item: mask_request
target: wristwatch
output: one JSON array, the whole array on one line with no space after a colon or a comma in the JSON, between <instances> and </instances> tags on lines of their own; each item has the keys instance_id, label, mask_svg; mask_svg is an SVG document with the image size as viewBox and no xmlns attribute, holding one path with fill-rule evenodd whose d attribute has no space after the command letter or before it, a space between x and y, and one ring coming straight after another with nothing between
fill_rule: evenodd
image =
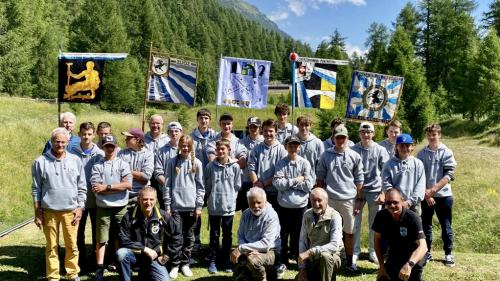
<instances>
[{"instance_id":1,"label":"wristwatch","mask_svg":"<svg viewBox=\"0 0 500 281\"><path fill-rule=\"evenodd\" d=\"M106 187L107 192L108 191L111 191L112 187L109 183Z\"/></svg>"},{"instance_id":2,"label":"wristwatch","mask_svg":"<svg viewBox=\"0 0 500 281\"><path fill-rule=\"evenodd\" d=\"M415 266L415 263L412 261L410 260L407 262L411 269L412 268Z\"/></svg>"}]
</instances>

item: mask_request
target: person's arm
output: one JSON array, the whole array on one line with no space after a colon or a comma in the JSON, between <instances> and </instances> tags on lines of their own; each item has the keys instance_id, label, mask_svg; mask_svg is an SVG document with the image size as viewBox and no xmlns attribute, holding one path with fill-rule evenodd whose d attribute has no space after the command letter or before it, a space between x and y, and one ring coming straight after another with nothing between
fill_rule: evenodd
<instances>
[{"instance_id":1,"label":"person's arm","mask_svg":"<svg viewBox=\"0 0 500 281\"><path fill-rule=\"evenodd\" d=\"M420 160L415 158L415 173L414 175L415 179L414 186L411 193L408 197L407 201L409 206L412 206L419 203L420 202L424 199L426 187L426 179L425 172L423 164Z\"/></svg>"},{"instance_id":2,"label":"person's arm","mask_svg":"<svg viewBox=\"0 0 500 281\"><path fill-rule=\"evenodd\" d=\"M127 248L132 250L134 253L139 254L142 252L145 247L146 246L142 243L138 241L133 241L131 234L132 223L131 212L127 212L123 217L120 223L119 234L119 238L121 247Z\"/></svg>"},{"instance_id":3,"label":"person's arm","mask_svg":"<svg viewBox=\"0 0 500 281\"><path fill-rule=\"evenodd\" d=\"M234 188L235 192L238 192L241 188L241 184L242 186L241 180L242 170L234 164L233 164L235 168L233 168L235 172L234 173Z\"/></svg>"},{"instance_id":4,"label":"person's arm","mask_svg":"<svg viewBox=\"0 0 500 281\"><path fill-rule=\"evenodd\" d=\"M216 158L216 151L215 153L216 147L216 142L214 141L210 141L207 143L206 150L206 154L210 163L212 161Z\"/></svg>"},{"instance_id":5,"label":"person's arm","mask_svg":"<svg viewBox=\"0 0 500 281\"><path fill-rule=\"evenodd\" d=\"M281 161L281 160L276 164L274 176L272 181L272 185L275 186L278 191L285 191L287 190L296 184L300 181L300 179L288 177L285 173L288 161Z\"/></svg>"},{"instance_id":6,"label":"person's arm","mask_svg":"<svg viewBox=\"0 0 500 281\"><path fill-rule=\"evenodd\" d=\"M328 171L328 167L324 160L325 156L324 158L325 152L320 158L317 164L316 169L316 186L320 187L325 188L325 179L327 171Z\"/></svg>"},{"instance_id":7,"label":"person's arm","mask_svg":"<svg viewBox=\"0 0 500 281\"><path fill-rule=\"evenodd\" d=\"M390 165L390 161L389 161L384 164L381 175L382 179L382 192L384 192L394 187L393 184L392 173Z\"/></svg>"},{"instance_id":8,"label":"person's arm","mask_svg":"<svg viewBox=\"0 0 500 281\"><path fill-rule=\"evenodd\" d=\"M204 202L205 189L203 181L203 168L201 163L202 162L197 159L195 159L195 163L193 163L197 166L195 174L196 192L196 206L195 213L197 219L201 216L201 212Z\"/></svg>"},{"instance_id":9,"label":"person's arm","mask_svg":"<svg viewBox=\"0 0 500 281\"><path fill-rule=\"evenodd\" d=\"M153 175L159 184L160 187L164 185L165 183L165 174L164 159L165 154L164 156L163 150L159 150L157 154L154 158L155 159L154 164L154 168Z\"/></svg>"},{"instance_id":10,"label":"person's arm","mask_svg":"<svg viewBox=\"0 0 500 281\"><path fill-rule=\"evenodd\" d=\"M168 161L167 166L166 172L167 176L167 181L165 185L163 187L163 197L165 209L165 211L169 213L171 212L170 208L171 202L171 194L170 194L173 184L174 181L177 176L175 168L175 157Z\"/></svg>"},{"instance_id":11,"label":"person's arm","mask_svg":"<svg viewBox=\"0 0 500 281\"><path fill-rule=\"evenodd\" d=\"M38 161L35 160L32 165L32 194L34 209L35 216L34 221L37 227L41 228L43 224L43 211L41 207L42 191L42 186L43 182L42 173L41 169L40 169Z\"/></svg>"},{"instance_id":12,"label":"person's arm","mask_svg":"<svg viewBox=\"0 0 500 281\"><path fill-rule=\"evenodd\" d=\"M134 176L134 180L135 180L142 184L147 184L147 183L150 179L152 176L154 168L154 156L152 152L150 151L146 151L144 157L140 171L133 171Z\"/></svg>"},{"instance_id":13,"label":"person's arm","mask_svg":"<svg viewBox=\"0 0 500 281\"><path fill-rule=\"evenodd\" d=\"M240 169L244 169L246 167L247 163L247 150L245 146L240 142L238 141L237 145L236 146L237 150L236 153L237 163L239 164L240 168Z\"/></svg>"},{"instance_id":14,"label":"person's arm","mask_svg":"<svg viewBox=\"0 0 500 281\"><path fill-rule=\"evenodd\" d=\"M298 266L299 270L305 269L306 267L305 261L310 258L312 254L310 250L309 249L309 241L306 226L306 218L304 215L302 221L302 226L300 231L299 246L299 255Z\"/></svg>"},{"instance_id":15,"label":"person's arm","mask_svg":"<svg viewBox=\"0 0 500 281\"><path fill-rule=\"evenodd\" d=\"M313 187L316 179L316 176L311 168L311 165L307 160L302 162L303 164L301 175L301 176L303 180L295 185L293 188L309 193Z\"/></svg>"},{"instance_id":16,"label":"person's arm","mask_svg":"<svg viewBox=\"0 0 500 281\"><path fill-rule=\"evenodd\" d=\"M457 164L452 151L448 149L446 149L443 156L442 160L443 170L443 174L441 178L434 186L430 188L429 192L429 196L433 197L436 193L440 191L442 188L455 179L455 171Z\"/></svg>"},{"instance_id":17,"label":"person's arm","mask_svg":"<svg viewBox=\"0 0 500 281\"><path fill-rule=\"evenodd\" d=\"M400 270L399 274L399 278L403 280L408 280L409 276L410 277L413 266L421 260L422 260L427 251L427 247L425 238L421 238L417 240L414 242L418 245L417 247L412 253L408 261L404 264Z\"/></svg>"},{"instance_id":18,"label":"person's arm","mask_svg":"<svg viewBox=\"0 0 500 281\"><path fill-rule=\"evenodd\" d=\"M249 176L251 183L252 181L253 186L255 186L264 187L260 181L259 183L259 179L257 175L259 162L259 156L258 158L259 152L257 149L259 149L259 146L256 146L253 151L249 154L249 157L247 161L247 168L249 172Z\"/></svg>"},{"instance_id":19,"label":"person's arm","mask_svg":"<svg viewBox=\"0 0 500 281\"><path fill-rule=\"evenodd\" d=\"M240 244L238 248L240 252L249 252L253 251L262 252L266 252L273 248L275 245L276 238L279 237L280 227L279 221L277 216L272 216L269 221L265 223L264 232L261 239L257 241L244 244Z\"/></svg>"}]
</instances>

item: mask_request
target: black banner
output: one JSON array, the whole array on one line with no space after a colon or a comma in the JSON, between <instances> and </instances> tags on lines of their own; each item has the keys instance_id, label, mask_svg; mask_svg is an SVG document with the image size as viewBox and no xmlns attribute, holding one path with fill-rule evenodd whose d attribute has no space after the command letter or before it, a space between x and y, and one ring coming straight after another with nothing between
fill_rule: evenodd
<instances>
[{"instance_id":1,"label":"black banner","mask_svg":"<svg viewBox=\"0 0 500 281\"><path fill-rule=\"evenodd\" d=\"M103 85L102 85L104 61L103 60L81 59L73 59L59 58L58 73L59 71L58 92L59 102L90 103L99 103L103 90Z\"/></svg>"}]
</instances>

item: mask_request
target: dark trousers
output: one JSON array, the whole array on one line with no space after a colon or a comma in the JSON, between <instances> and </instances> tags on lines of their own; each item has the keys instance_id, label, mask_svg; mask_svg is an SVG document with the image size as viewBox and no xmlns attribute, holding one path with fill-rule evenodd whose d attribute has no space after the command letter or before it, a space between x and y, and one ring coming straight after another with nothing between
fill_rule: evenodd
<instances>
[{"instance_id":1,"label":"dark trousers","mask_svg":"<svg viewBox=\"0 0 500 281\"><path fill-rule=\"evenodd\" d=\"M389 258L388 260L385 264L385 268L387 273L391 279L389 280L393 281L403 281L398 277L402 266L404 265L404 261L402 264L400 260L392 262ZM409 281L422 281L422 275L423 269L422 267L418 262L412 269L410 276L408 280ZM378 278L377 281L384 281L388 280L387 278Z\"/></svg>"},{"instance_id":2,"label":"dark trousers","mask_svg":"<svg viewBox=\"0 0 500 281\"><path fill-rule=\"evenodd\" d=\"M238 193L236 203L236 211L240 211L239 210L243 211L248 208L247 191L254 185L250 182L243 182L241 188Z\"/></svg>"},{"instance_id":3,"label":"dark trousers","mask_svg":"<svg viewBox=\"0 0 500 281\"><path fill-rule=\"evenodd\" d=\"M191 254L194 244L194 231L196 224L196 220L194 216L194 212L178 212L181 219L182 228L183 244L181 252L179 256L179 260L171 262L173 266L189 265L190 263Z\"/></svg>"},{"instance_id":4,"label":"dark trousers","mask_svg":"<svg viewBox=\"0 0 500 281\"><path fill-rule=\"evenodd\" d=\"M95 261L95 258L87 258L86 254L85 239L85 232L87 217L90 217L92 234L92 248L94 253L96 246L96 208L85 208L82 212L82 216L79 223L77 235L77 245L79 253L79 266L84 267L88 265L88 261Z\"/></svg>"},{"instance_id":5,"label":"dark trousers","mask_svg":"<svg viewBox=\"0 0 500 281\"><path fill-rule=\"evenodd\" d=\"M279 211L280 207L277 201L277 194L275 193L270 193L266 192L267 201L268 205L270 203L275 211L279 214ZM279 250L278 249L275 253L275 264L276 266L280 264L281 264L281 251ZM280 220L280 226L284 225L283 224Z\"/></svg>"},{"instance_id":6,"label":"dark trousers","mask_svg":"<svg viewBox=\"0 0 500 281\"><path fill-rule=\"evenodd\" d=\"M163 197L163 192L161 187L160 186L158 181L153 177L151 177L150 180L150 186L154 188L157 192L157 196L158 200L157 199L160 209L165 210L165 207Z\"/></svg>"},{"instance_id":7,"label":"dark trousers","mask_svg":"<svg viewBox=\"0 0 500 281\"><path fill-rule=\"evenodd\" d=\"M216 262L219 266L225 269L231 268L230 259L229 259L231 251L232 241L232 234L233 216L213 216L209 215L210 231L210 257L212 262ZM222 230L222 247L220 247L219 240L221 234Z\"/></svg>"},{"instance_id":8,"label":"dark trousers","mask_svg":"<svg viewBox=\"0 0 500 281\"><path fill-rule=\"evenodd\" d=\"M296 208L286 208L281 206L278 210L278 214L281 227L280 233L281 241L281 253L280 258L282 264L288 264L289 258L297 258L299 253L299 241L303 215L306 210L306 207Z\"/></svg>"},{"instance_id":9,"label":"dark trousers","mask_svg":"<svg viewBox=\"0 0 500 281\"><path fill-rule=\"evenodd\" d=\"M446 255L451 254L453 246L453 239L454 237L452 227L452 216L453 196L449 196L445 197L434 197L435 202L435 206L429 206L425 200L421 202L422 212L421 218L423 230L426 237L427 246L430 253L431 249L431 246L433 238L432 235L432 218L435 212L441 226L441 235L443 242L443 249Z\"/></svg>"}]
</instances>

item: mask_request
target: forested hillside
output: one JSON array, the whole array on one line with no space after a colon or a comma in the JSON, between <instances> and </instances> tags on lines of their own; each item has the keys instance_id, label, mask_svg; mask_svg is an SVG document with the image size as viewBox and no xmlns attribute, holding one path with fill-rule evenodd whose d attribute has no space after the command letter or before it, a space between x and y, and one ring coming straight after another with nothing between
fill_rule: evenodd
<instances>
[{"instance_id":1,"label":"forested hillside","mask_svg":"<svg viewBox=\"0 0 500 281\"><path fill-rule=\"evenodd\" d=\"M269 60L273 62L271 72L271 79L289 79L290 71L289 52L293 49L305 56L313 54L309 46L278 33L265 28L257 22L249 20L237 12L221 5L218 0L140 0L108 0L104 1L86 0L2 0L0 6L0 91L14 95L42 98L56 97L57 85L57 50L79 52L129 52L129 57L123 62L106 63L103 100L101 104L103 108L114 111L138 112L144 92L150 41L157 48L169 53L186 56L198 59L200 66L198 74L197 103L214 101L215 96L218 60L221 55Z\"/></svg>"}]
</instances>

